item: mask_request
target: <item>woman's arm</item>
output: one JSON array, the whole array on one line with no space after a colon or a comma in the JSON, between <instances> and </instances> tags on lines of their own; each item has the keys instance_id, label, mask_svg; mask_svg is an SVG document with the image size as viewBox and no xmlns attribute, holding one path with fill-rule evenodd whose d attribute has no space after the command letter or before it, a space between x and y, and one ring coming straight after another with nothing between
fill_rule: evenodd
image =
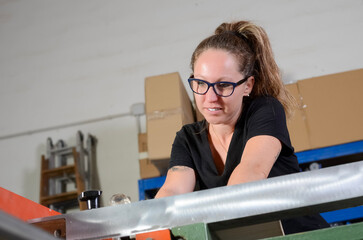
<instances>
[{"instance_id":1,"label":"woman's arm","mask_svg":"<svg viewBox=\"0 0 363 240\"><path fill-rule=\"evenodd\" d=\"M186 193L191 192L194 190L196 182L195 172L192 168L184 166L174 166L168 170L165 182L156 195L155 198L158 198L170 196Z\"/></svg>"},{"instance_id":2,"label":"woman's arm","mask_svg":"<svg viewBox=\"0 0 363 240\"><path fill-rule=\"evenodd\" d=\"M273 165L278 157L280 153L282 146L281 142L276 138L272 136L263 135L253 137L247 141L241 160L240 164L235 168L231 175L227 185L231 185L249 182L263 179L267 178Z\"/></svg>"}]
</instances>

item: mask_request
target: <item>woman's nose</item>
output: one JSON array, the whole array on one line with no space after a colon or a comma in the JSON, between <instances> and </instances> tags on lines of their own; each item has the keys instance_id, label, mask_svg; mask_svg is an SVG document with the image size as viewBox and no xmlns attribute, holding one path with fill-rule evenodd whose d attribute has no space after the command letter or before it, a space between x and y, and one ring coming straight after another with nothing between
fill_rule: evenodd
<instances>
[{"instance_id":1,"label":"woman's nose","mask_svg":"<svg viewBox=\"0 0 363 240\"><path fill-rule=\"evenodd\" d=\"M216 94L212 86L208 89L208 90L206 94L205 95L206 100L210 102L212 102L217 101L219 96Z\"/></svg>"}]
</instances>

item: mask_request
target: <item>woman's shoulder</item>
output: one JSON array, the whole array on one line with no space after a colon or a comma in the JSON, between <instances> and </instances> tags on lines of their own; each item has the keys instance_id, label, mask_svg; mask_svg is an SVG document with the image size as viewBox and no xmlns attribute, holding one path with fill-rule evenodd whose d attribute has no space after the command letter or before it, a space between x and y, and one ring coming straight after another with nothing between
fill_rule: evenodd
<instances>
[{"instance_id":1,"label":"woman's shoulder","mask_svg":"<svg viewBox=\"0 0 363 240\"><path fill-rule=\"evenodd\" d=\"M255 106L266 105L271 105L282 106L282 105L279 100L271 96L260 96L255 98L251 101L251 105L257 105Z\"/></svg>"},{"instance_id":2,"label":"woman's shoulder","mask_svg":"<svg viewBox=\"0 0 363 240\"><path fill-rule=\"evenodd\" d=\"M199 142L203 140L203 135L204 135L207 128L206 127L206 123L204 119L203 121L195 122L188 124L184 125L177 133L176 139L178 139L178 141L185 141L190 143L194 143Z\"/></svg>"},{"instance_id":3,"label":"woman's shoulder","mask_svg":"<svg viewBox=\"0 0 363 240\"><path fill-rule=\"evenodd\" d=\"M195 122L188 124L184 125L181 130L182 131L190 133L199 133L204 130L206 129L206 121L204 120L196 122Z\"/></svg>"},{"instance_id":4,"label":"woman's shoulder","mask_svg":"<svg viewBox=\"0 0 363 240\"><path fill-rule=\"evenodd\" d=\"M250 111L255 111L261 109L262 111L262 109L275 111L280 111L284 112L284 110L283 106L279 100L273 97L269 96L259 96L261 97L257 97L251 100L249 106Z\"/></svg>"},{"instance_id":5,"label":"woman's shoulder","mask_svg":"<svg viewBox=\"0 0 363 240\"><path fill-rule=\"evenodd\" d=\"M250 103L247 105L249 105L246 110L247 118L251 118L253 116L260 118L263 116L267 117L280 116L282 117L285 116L285 112L283 106L278 99L268 96L261 96L251 99L250 98Z\"/></svg>"}]
</instances>

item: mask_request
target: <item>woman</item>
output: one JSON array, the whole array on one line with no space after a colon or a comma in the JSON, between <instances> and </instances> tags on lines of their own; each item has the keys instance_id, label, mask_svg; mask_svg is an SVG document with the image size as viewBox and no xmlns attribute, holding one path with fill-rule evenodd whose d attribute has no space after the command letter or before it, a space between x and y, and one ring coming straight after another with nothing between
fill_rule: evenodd
<instances>
[{"instance_id":1,"label":"woman","mask_svg":"<svg viewBox=\"0 0 363 240\"><path fill-rule=\"evenodd\" d=\"M191 59L191 67L194 74L188 80L195 97L197 107L206 120L186 125L178 132L172 147L170 164L165 183L157 194L156 198L192 192L197 185L202 189L238 184L299 172L299 166L291 143L286 125L285 112L289 114L294 100L285 89L281 80L278 67L274 59L268 38L264 30L250 22L241 21L233 23L223 23L216 29L215 34L207 38L200 43L194 52ZM291 233L320 228L329 225L318 215L282 221L285 233Z\"/></svg>"}]
</instances>

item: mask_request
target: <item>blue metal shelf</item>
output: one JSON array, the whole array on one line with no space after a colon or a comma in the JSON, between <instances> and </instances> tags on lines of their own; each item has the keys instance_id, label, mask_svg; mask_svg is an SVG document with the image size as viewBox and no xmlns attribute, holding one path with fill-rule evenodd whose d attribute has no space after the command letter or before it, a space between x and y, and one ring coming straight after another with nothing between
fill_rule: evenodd
<instances>
[{"instance_id":1,"label":"blue metal shelf","mask_svg":"<svg viewBox=\"0 0 363 240\"><path fill-rule=\"evenodd\" d=\"M328 223L347 222L357 219L363 218L363 206L358 206L360 207L356 207L338 210L329 212L321 213L321 215Z\"/></svg>"},{"instance_id":2,"label":"blue metal shelf","mask_svg":"<svg viewBox=\"0 0 363 240\"><path fill-rule=\"evenodd\" d=\"M354 142L337 145L333 146L325 147L317 149L309 150L295 153L298 159L299 164L307 163L326 159L337 157L361 153L363 153L363 140L355 142Z\"/></svg>"},{"instance_id":3,"label":"blue metal shelf","mask_svg":"<svg viewBox=\"0 0 363 240\"><path fill-rule=\"evenodd\" d=\"M139 200L146 200L145 191L153 189L157 189L161 187L165 181L166 177L167 176L162 176L160 177L150 178L146 179L142 179L138 180L139 192Z\"/></svg>"}]
</instances>

